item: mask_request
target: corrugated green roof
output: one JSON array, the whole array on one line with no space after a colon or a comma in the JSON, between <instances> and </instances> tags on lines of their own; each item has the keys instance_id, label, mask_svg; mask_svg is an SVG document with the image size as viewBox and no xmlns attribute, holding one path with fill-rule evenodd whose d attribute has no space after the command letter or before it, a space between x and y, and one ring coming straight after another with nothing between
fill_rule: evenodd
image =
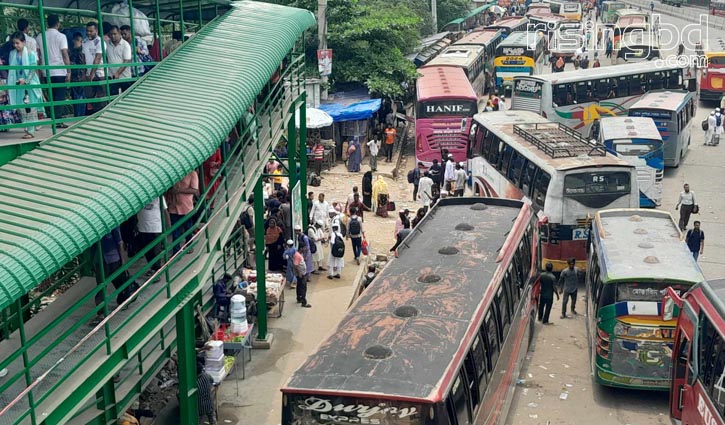
<instances>
[{"instance_id":1,"label":"corrugated green roof","mask_svg":"<svg viewBox=\"0 0 725 425\"><path fill-rule=\"evenodd\" d=\"M100 113L50 139L37 148L0 168L0 308L6 307L79 254L199 165L215 151L272 75L301 34L316 22L310 11L259 2L244 1L235 4L231 11L209 24L160 64L148 75Z\"/></svg>"}]
</instances>

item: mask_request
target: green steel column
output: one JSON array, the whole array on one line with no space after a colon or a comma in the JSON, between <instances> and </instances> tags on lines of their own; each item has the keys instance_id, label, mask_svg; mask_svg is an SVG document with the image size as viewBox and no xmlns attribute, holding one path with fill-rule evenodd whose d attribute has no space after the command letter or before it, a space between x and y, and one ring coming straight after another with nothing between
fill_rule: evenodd
<instances>
[{"instance_id":1,"label":"green steel column","mask_svg":"<svg viewBox=\"0 0 725 425\"><path fill-rule=\"evenodd\" d=\"M255 254L256 263L257 281L257 304L258 314L257 318L258 330L257 340L266 340L267 336L267 316L268 312L266 298L266 266L264 252L265 248L264 237L264 215L263 182L261 176L255 184L254 196Z\"/></svg>"},{"instance_id":2,"label":"green steel column","mask_svg":"<svg viewBox=\"0 0 725 425\"><path fill-rule=\"evenodd\" d=\"M46 26L47 21L45 15L43 3L43 0L38 0L38 13L40 18L41 36L43 47L43 64L48 67L49 63L49 58L47 46L46 31L47 27ZM54 101L52 91L52 89L48 89L47 91L50 104L48 108L49 115L51 118L51 126L52 134L55 134L57 130L55 124L55 109L53 106ZM51 81L50 70L46 68L44 71L46 84L50 85Z\"/></svg>"},{"instance_id":3,"label":"green steel column","mask_svg":"<svg viewBox=\"0 0 725 425\"><path fill-rule=\"evenodd\" d=\"M301 99L300 103L301 105L299 122L300 120L300 142L300 162L300 180L302 201L303 229L307 229L309 226L307 210L308 206L307 193L307 153L306 120L306 99L305 92L303 91L300 98Z\"/></svg>"},{"instance_id":4,"label":"green steel column","mask_svg":"<svg viewBox=\"0 0 725 425\"><path fill-rule=\"evenodd\" d=\"M163 47L163 41L161 29L161 20L160 13L159 0L156 0L155 3L156 28L156 38L158 39L159 51L159 60L163 60L164 56ZM173 31L173 25L172 27L172 33Z\"/></svg>"},{"instance_id":5,"label":"green steel column","mask_svg":"<svg viewBox=\"0 0 725 425\"><path fill-rule=\"evenodd\" d=\"M288 147L288 163L289 193L291 194L295 186L299 179L298 168L297 168L299 153L302 149L298 149L297 140L297 131L295 122L296 110L297 106L295 101L290 108L290 114L288 120L287 137Z\"/></svg>"},{"instance_id":6,"label":"green steel column","mask_svg":"<svg viewBox=\"0 0 725 425\"><path fill-rule=\"evenodd\" d=\"M110 96L110 85L108 75L109 70L107 66L107 60L102 60L104 66L102 68L104 72L104 80L102 83L104 88L106 100L103 102L107 101ZM104 41L103 21L101 1L97 0L98 26L99 37ZM100 43L102 54L102 58L106 58L106 45L105 41ZM95 78L95 71L100 68L95 68L92 72L93 77Z\"/></svg>"},{"instance_id":7,"label":"green steel column","mask_svg":"<svg viewBox=\"0 0 725 425\"><path fill-rule=\"evenodd\" d=\"M109 379L96 394L96 407L103 412L104 423L111 423L118 418L120 412L117 409L115 393L115 387L113 379Z\"/></svg>"},{"instance_id":8,"label":"green steel column","mask_svg":"<svg viewBox=\"0 0 725 425\"><path fill-rule=\"evenodd\" d=\"M180 423L193 425L198 423L198 393L196 381L197 374L196 367L195 336L195 330L193 300L189 299L186 303L176 315L177 348L178 366Z\"/></svg>"},{"instance_id":9,"label":"green steel column","mask_svg":"<svg viewBox=\"0 0 725 425\"><path fill-rule=\"evenodd\" d=\"M183 0L179 0L180 19L181 39L182 45L184 41L185 32L184 13L183 3Z\"/></svg>"}]
</instances>

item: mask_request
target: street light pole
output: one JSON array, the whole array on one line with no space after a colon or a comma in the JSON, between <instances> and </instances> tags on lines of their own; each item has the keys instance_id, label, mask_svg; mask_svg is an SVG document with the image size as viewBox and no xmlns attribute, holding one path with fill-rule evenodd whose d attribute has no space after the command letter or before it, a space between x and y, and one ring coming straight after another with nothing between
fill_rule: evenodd
<instances>
[{"instance_id":1,"label":"street light pole","mask_svg":"<svg viewBox=\"0 0 725 425\"><path fill-rule=\"evenodd\" d=\"M327 49L327 40L326 36L327 28L326 14L327 4L327 0L318 0L318 31L319 47L318 49L322 50ZM328 100L328 92L327 88L328 76L326 75L321 76L323 88L321 95L321 100Z\"/></svg>"},{"instance_id":2,"label":"street light pole","mask_svg":"<svg viewBox=\"0 0 725 425\"><path fill-rule=\"evenodd\" d=\"M431 11L434 28L434 33L438 33L437 16L437 0L431 0Z\"/></svg>"}]
</instances>

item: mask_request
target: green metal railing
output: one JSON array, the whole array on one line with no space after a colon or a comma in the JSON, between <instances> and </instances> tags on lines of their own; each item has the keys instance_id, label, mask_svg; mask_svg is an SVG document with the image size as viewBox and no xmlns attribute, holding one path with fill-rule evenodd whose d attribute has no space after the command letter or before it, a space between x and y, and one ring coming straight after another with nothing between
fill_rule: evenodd
<instances>
[{"instance_id":1,"label":"green metal railing","mask_svg":"<svg viewBox=\"0 0 725 425\"><path fill-rule=\"evenodd\" d=\"M71 65L49 66L47 48L43 52L43 57L37 59L44 64L33 66L16 66L12 67L7 64L0 65L0 71L10 71L19 69L41 71L40 84L27 85L23 88L40 88L45 96L43 102L18 105L0 104L0 112L18 110L22 108L32 108L39 112L39 120L0 124L0 131L14 130L49 125L54 135L59 129L58 124L69 124L82 120L86 115L98 110L116 97L119 84L132 84L143 76L138 73L138 67L152 67L159 62L143 62L138 58L136 37L132 36L131 41L132 59L130 63L118 64L108 64L106 58L106 45L101 44L104 65ZM44 46L48 45L45 38L46 24L45 16L51 13L63 16L63 26L68 28L83 27L90 21L98 22L99 37L103 38L103 22L109 18L124 18L129 20L131 34L135 34L135 26L138 19L133 17L133 0L129 0L129 15L114 14L107 11L114 2L103 2L96 0L96 10L85 10L69 8L47 7L42 0L28 4L0 2L0 29L6 36L16 31L15 21L20 18L25 18L31 23L31 27L38 28ZM187 10L186 14L193 13L197 14L197 19L192 21L184 20L185 0L162 3L157 0L150 2L143 2L148 16L149 27L153 33L153 38L158 41L159 60L163 60L166 55L164 45L173 38L173 32L180 31L183 41L185 34L197 32L204 24L205 11L214 16L226 10L226 3L222 1L196 0L190 3L195 6ZM54 69L76 70L91 71L94 77L96 69L104 69L104 77L96 81L75 81L59 83L51 83L49 71ZM109 68L118 68L121 64L132 69L132 78L116 79L109 78ZM53 88L66 88L66 99L53 99ZM74 109L75 105L85 105L88 112L78 115ZM89 94L98 95L91 88L100 87L103 96L87 98ZM178 14L178 19L161 18L162 14ZM83 98L73 94L74 89L84 89ZM0 84L0 91L14 89ZM56 116L56 107L63 112ZM148 48L152 50L153 42Z\"/></svg>"},{"instance_id":2,"label":"green metal railing","mask_svg":"<svg viewBox=\"0 0 725 425\"><path fill-rule=\"evenodd\" d=\"M147 246L141 249L118 270L108 276L100 266L100 282L32 335L26 334L27 317L43 296L71 278L91 269L90 264L103 264L99 243L71 269L46 290L24 303L17 301L2 318L3 335L19 339L19 345L10 356L0 360L0 369L8 367L10 374L0 382L0 392L9 402L0 411L0 423L48 423L71 413L58 408L65 405L61 396L69 385L80 386L74 379L89 368L103 367L103 376L111 376L132 360L138 362L138 369L125 375L119 383L107 382L95 397L114 399L98 400L97 406L113 406L113 414L122 412L123 403L130 404L132 397L116 400L113 390L131 381L140 382L150 371L142 369L145 359L131 342L152 336L138 334L138 326L155 326L161 329L181 306L172 304L188 292L200 296L199 290L203 285L241 267L244 259L236 250L242 230L233 228L240 214L241 204L255 188L255 181L261 178L262 170L282 134L291 126L294 132L294 109L304 106L303 81L304 55L296 49L287 57L287 65L276 84L268 84L263 92L267 95L256 102L251 126L243 116L231 135L231 142L221 142L223 164L205 187L203 165L198 171L202 185L199 198L192 212L171 227L164 224L163 233ZM143 282L133 298L115 306L116 296L138 280ZM86 328L99 312L107 317L89 333ZM156 244L162 246L159 253L149 264L144 257ZM164 265L150 278L144 277L157 260ZM170 236L188 222L193 225L174 239ZM111 282L127 273L129 277L116 289ZM79 393L73 402L76 407L91 394ZM97 293L103 294L103 302L96 306L93 301ZM98 418L109 418L105 408L99 410ZM168 355L176 349L173 345L162 347ZM121 355L126 360L121 363L109 360ZM92 406L87 406L81 411L92 414ZM173 251L175 244L182 247L176 255ZM18 330L11 335L13 322ZM161 309L168 312L159 319ZM255 224L262 226L261 216ZM189 243L184 242L187 236L192 238Z\"/></svg>"}]
</instances>

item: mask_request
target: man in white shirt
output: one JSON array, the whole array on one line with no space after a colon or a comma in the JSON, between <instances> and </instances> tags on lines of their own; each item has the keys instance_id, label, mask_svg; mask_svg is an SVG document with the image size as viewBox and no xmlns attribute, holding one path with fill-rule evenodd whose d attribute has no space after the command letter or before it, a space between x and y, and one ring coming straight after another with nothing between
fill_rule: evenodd
<instances>
[{"instance_id":1,"label":"man in white shirt","mask_svg":"<svg viewBox=\"0 0 725 425\"><path fill-rule=\"evenodd\" d=\"M418 188L418 202L426 208L430 206L433 200L432 189L434 183L428 171L425 171L419 181Z\"/></svg>"},{"instance_id":2,"label":"man in white shirt","mask_svg":"<svg viewBox=\"0 0 725 425\"><path fill-rule=\"evenodd\" d=\"M98 24L92 21L86 24L86 32L87 38L83 43L82 47L86 62L86 65L103 65L103 52L107 47L103 40L99 35ZM86 86L85 93L87 99L99 98L105 96L104 87L100 84L93 86ZM86 72L86 81L101 81L105 79L105 72L103 67L99 67L94 69L88 69ZM107 102L91 102L91 114L96 112L104 108Z\"/></svg>"},{"instance_id":3,"label":"man in white shirt","mask_svg":"<svg viewBox=\"0 0 725 425\"><path fill-rule=\"evenodd\" d=\"M170 227L171 224L166 202L163 196L156 198L144 206L144 208L137 213L137 224L139 251L143 250L147 246L153 242L163 231L162 219L166 220L167 227ZM145 253L145 257L148 263L152 264L150 269L147 273L147 277L153 274L159 269L159 261L152 263L154 259L160 252L160 244L159 242Z\"/></svg>"},{"instance_id":4,"label":"man in white shirt","mask_svg":"<svg viewBox=\"0 0 725 425\"><path fill-rule=\"evenodd\" d=\"M453 190L453 184L455 180L455 165L452 154L448 154L448 161L446 162L444 174L445 188L449 195L451 195Z\"/></svg>"},{"instance_id":5,"label":"man in white shirt","mask_svg":"<svg viewBox=\"0 0 725 425\"><path fill-rule=\"evenodd\" d=\"M685 183L683 187L684 190L680 193L679 197L678 202L675 208L676 210L680 210L679 226L682 231L685 231L689 222L690 217L696 204L695 194L690 189L689 184Z\"/></svg>"},{"instance_id":6,"label":"man in white shirt","mask_svg":"<svg viewBox=\"0 0 725 425\"><path fill-rule=\"evenodd\" d=\"M322 192L318 196L318 201L314 202L314 203L310 212L309 222L314 223L321 221L325 224L326 228L329 218L329 213L330 205L325 200L325 196Z\"/></svg>"},{"instance_id":7,"label":"man in white shirt","mask_svg":"<svg viewBox=\"0 0 725 425\"><path fill-rule=\"evenodd\" d=\"M112 26L109 35L110 43L108 43L106 52L109 65L114 64L126 64L130 63L132 58L132 52L131 47L126 41L122 39L120 31L117 26ZM131 68L127 65L112 67L108 67L109 77L115 80L131 78ZM111 95L115 95L126 90L133 82L118 82L112 84L110 89Z\"/></svg>"},{"instance_id":8,"label":"man in white shirt","mask_svg":"<svg viewBox=\"0 0 725 425\"><path fill-rule=\"evenodd\" d=\"M29 23L27 19L23 18L17 20L17 30L25 34L25 40L26 46L30 51L38 53L38 45L36 39L30 36L29 31ZM40 62L40 55L38 54L38 59Z\"/></svg>"},{"instance_id":9,"label":"man in white shirt","mask_svg":"<svg viewBox=\"0 0 725 425\"><path fill-rule=\"evenodd\" d=\"M467 180L467 175L463 165L460 163L456 165L454 188L454 196L460 197L464 196L466 180Z\"/></svg>"},{"instance_id":10,"label":"man in white shirt","mask_svg":"<svg viewBox=\"0 0 725 425\"><path fill-rule=\"evenodd\" d=\"M47 19L47 29L45 33L45 39L47 44L47 48L43 44L42 36L38 41L39 61L45 62L45 54L47 54L48 61L47 65L54 66L70 65L70 60L68 50L68 44L66 36L59 31L60 25L60 21L58 15L49 15ZM51 92L54 105L54 113L55 119L62 118L63 106L61 103L66 100L66 88L65 84L70 82L71 74L69 70L65 68L49 69L51 83L53 84ZM61 123L56 125L57 128L67 128L66 124Z\"/></svg>"},{"instance_id":11,"label":"man in white shirt","mask_svg":"<svg viewBox=\"0 0 725 425\"><path fill-rule=\"evenodd\" d=\"M377 156L379 152L380 142L374 138L366 143L368 147L370 159L369 158L370 163L371 171L377 171Z\"/></svg>"}]
</instances>

